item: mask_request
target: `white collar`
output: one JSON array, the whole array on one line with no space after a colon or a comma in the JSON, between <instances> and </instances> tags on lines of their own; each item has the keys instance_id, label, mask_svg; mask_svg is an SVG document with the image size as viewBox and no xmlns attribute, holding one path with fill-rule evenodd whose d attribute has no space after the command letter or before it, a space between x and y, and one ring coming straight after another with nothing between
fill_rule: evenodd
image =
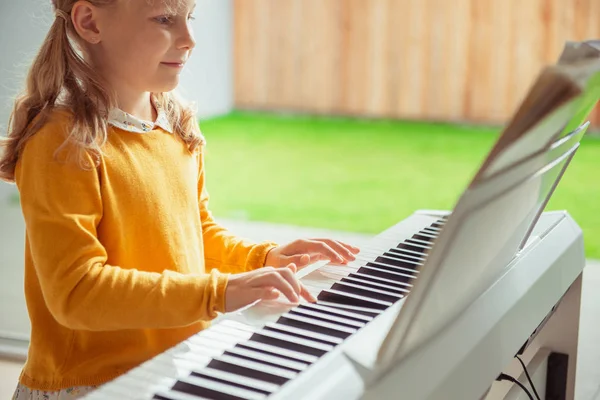
<instances>
[{"instance_id":1,"label":"white collar","mask_svg":"<svg viewBox=\"0 0 600 400\"><path fill-rule=\"evenodd\" d=\"M152 95L151 99L153 105L157 112L157 118L155 122L143 120L117 108L113 108L108 115L108 123L120 129L131 132L138 133L146 133L158 127L159 127L171 134L173 133L173 129L161 104L160 105Z\"/></svg>"}]
</instances>

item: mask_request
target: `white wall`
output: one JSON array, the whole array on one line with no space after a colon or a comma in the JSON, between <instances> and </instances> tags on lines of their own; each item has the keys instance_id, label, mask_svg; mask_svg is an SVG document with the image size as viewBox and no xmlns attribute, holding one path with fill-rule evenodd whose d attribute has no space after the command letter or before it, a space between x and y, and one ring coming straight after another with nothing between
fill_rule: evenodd
<instances>
[{"instance_id":1,"label":"white wall","mask_svg":"<svg viewBox=\"0 0 600 400\"><path fill-rule=\"evenodd\" d=\"M197 103L199 118L227 113L231 110L233 102L232 67L232 0L197 0L196 19L193 23L197 44L193 55L183 72L179 91L186 98ZM53 19L51 13L50 0L0 0L0 86L0 134L5 135L13 97L22 87L28 64L35 55ZM24 226L18 203L11 199L17 194L14 186L0 182L0 353L25 350L30 328L23 293L23 268Z\"/></svg>"}]
</instances>

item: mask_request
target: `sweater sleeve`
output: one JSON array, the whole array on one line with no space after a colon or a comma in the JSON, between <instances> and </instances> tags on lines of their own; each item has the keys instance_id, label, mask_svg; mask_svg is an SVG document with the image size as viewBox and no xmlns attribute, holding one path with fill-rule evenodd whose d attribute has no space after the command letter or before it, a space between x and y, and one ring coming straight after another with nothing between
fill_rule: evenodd
<instances>
[{"instance_id":1,"label":"sweater sleeve","mask_svg":"<svg viewBox=\"0 0 600 400\"><path fill-rule=\"evenodd\" d=\"M236 236L223 227L216 223L208 207L209 199L209 195L207 191L205 181L206 179L203 150L198 153L199 161L199 172L198 187L200 214L202 224L203 242L205 254L205 262L207 270L216 269L222 272L233 273L239 273L248 271L263 267L268 253L272 248L277 247L277 243L271 242L265 242L257 244Z\"/></svg>"},{"instance_id":2,"label":"sweater sleeve","mask_svg":"<svg viewBox=\"0 0 600 400\"><path fill-rule=\"evenodd\" d=\"M26 239L46 305L53 316L59 323L71 329L94 330L152 329L185 326L201 320L211 319L224 310L224 296L228 275L213 271L209 274L183 274L168 270L172 266L165 266L164 273L146 272L142 266L138 269L126 269L107 264L106 250L98 239L96 229L102 218L103 209L99 176L89 153L84 160L92 168L81 168L76 161L64 156L68 150L55 153L65 138L60 125L48 123L28 141L17 164L16 177L27 234Z\"/></svg>"}]
</instances>

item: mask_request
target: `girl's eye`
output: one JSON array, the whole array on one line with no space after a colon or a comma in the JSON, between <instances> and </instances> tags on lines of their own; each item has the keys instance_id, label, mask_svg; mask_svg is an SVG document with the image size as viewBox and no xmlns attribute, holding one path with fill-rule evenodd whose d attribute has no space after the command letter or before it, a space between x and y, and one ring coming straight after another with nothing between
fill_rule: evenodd
<instances>
[{"instance_id":1,"label":"girl's eye","mask_svg":"<svg viewBox=\"0 0 600 400\"><path fill-rule=\"evenodd\" d=\"M188 20L192 21L196 19L194 15L190 14L188 17Z\"/></svg>"},{"instance_id":2,"label":"girl's eye","mask_svg":"<svg viewBox=\"0 0 600 400\"><path fill-rule=\"evenodd\" d=\"M155 21L163 25L168 25L172 24L173 20L171 16L160 16L155 18Z\"/></svg>"}]
</instances>

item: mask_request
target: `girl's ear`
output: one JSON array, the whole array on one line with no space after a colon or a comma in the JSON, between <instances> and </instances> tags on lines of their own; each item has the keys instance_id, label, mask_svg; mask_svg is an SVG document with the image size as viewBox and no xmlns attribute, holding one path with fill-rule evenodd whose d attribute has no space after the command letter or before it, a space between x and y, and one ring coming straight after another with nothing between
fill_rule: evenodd
<instances>
[{"instance_id":1,"label":"girl's ear","mask_svg":"<svg viewBox=\"0 0 600 400\"><path fill-rule=\"evenodd\" d=\"M82 40L95 45L101 41L101 34L98 25L99 9L88 1L77 1L73 6L71 13L71 17L74 28Z\"/></svg>"}]
</instances>

